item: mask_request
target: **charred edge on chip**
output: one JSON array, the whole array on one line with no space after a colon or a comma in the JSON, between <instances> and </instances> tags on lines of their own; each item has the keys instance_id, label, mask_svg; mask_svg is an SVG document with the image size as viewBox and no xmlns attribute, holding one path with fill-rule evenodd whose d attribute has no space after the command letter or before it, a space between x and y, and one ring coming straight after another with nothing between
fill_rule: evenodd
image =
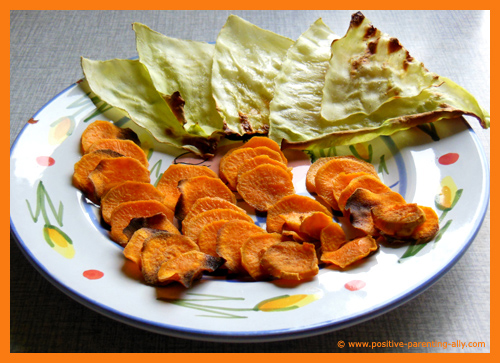
<instances>
[{"instance_id":1,"label":"charred edge on chip","mask_svg":"<svg viewBox=\"0 0 500 363\"><path fill-rule=\"evenodd\" d=\"M396 38L392 38L389 40L388 47L388 52L389 54L394 53L402 49L403 48L398 39ZM409 55L408 52L407 55Z\"/></svg>"},{"instance_id":2,"label":"charred edge on chip","mask_svg":"<svg viewBox=\"0 0 500 363\"><path fill-rule=\"evenodd\" d=\"M370 54L371 55L375 54L377 50L378 43L380 39L381 38L377 38L376 40L369 43L368 44L368 51Z\"/></svg>"},{"instance_id":3,"label":"charred edge on chip","mask_svg":"<svg viewBox=\"0 0 500 363\"><path fill-rule=\"evenodd\" d=\"M408 51L406 51L406 56L404 61L403 62L403 68L406 72L408 68L410 63L413 62L414 58L410 55Z\"/></svg>"},{"instance_id":4,"label":"charred edge on chip","mask_svg":"<svg viewBox=\"0 0 500 363\"><path fill-rule=\"evenodd\" d=\"M182 139L182 145L191 145L195 147L201 151L203 157L212 156L214 155L217 148L218 143L218 139L212 138L207 138L195 136L184 136Z\"/></svg>"},{"instance_id":5,"label":"charred edge on chip","mask_svg":"<svg viewBox=\"0 0 500 363\"><path fill-rule=\"evenodd\" d=\"M254 131L249 121L248 120L248 116L239 112L239 116L241 125L243 130L247 133L253 133Z\"/></svg>"},{"instance_id":6,"label":"charred edge on chip","mask_svg":"<svg viewBox=\"0 0 500 363\"><path fill-rule=\"evenodd\" d=\"M166 95L164 98L170 107L174 115L183 126L186 122L184 114L184 110L185 100L181 97L180 92L176 91L171 95Z\"/></svg>"},{"instance_id":7,"label":"charred edge on chip","mask_svg":"<svg viewBox=\"0 0 500 363\"><path fill-rule=\"evenodd\" d=\"M362 23L364 21L365 17L362 13L358 11L359 12L354 13L351 17L350 27L359 27Z\"/></svg>"}]
</instances>

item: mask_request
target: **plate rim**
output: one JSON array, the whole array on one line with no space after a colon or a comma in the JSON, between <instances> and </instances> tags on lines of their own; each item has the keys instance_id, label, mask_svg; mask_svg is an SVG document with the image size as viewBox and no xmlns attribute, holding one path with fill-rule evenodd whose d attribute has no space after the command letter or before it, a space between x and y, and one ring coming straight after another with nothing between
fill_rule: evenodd
<instances>
[{"instance_id":1,"label":"plate rim","mask_svg":"<svg viewBox=\"0 0 500 363\"><path fill-rule=\"evenodd\" d=\"M488 209L490 197L490 171L484 148L478 136L467 120L462 117L462 121L467 126L467 130L478 152L485 178L485 189L478 210L479 214L461 250L445 265L428 279L413 289L401 294L395 298L373 307L369 311L349 316L334 322L330 320L304 327L253 331L228 331L224 332L180 327L152 321L118 311L112 307L96 301L80 293L73 288L61 282L42 265L23 241L12 219L12 213L10 217L10 227L11 233L23 254L38 272L54 286L66 295L88 308L112 319L131 326L156 333L180 338L205 341L220 342L243 343L278 341L302 338L332 332L365 322L399 307L417 296L429 288L448 272L462 257L475 239L483 223ZM34 118L53 102L66 92L79 84L80 80L68 86L54 96L39 109L31 118ZM16 137L10 148L10 158L28 125L30 123L26 123Z\"/></svg>"}]
</instances>

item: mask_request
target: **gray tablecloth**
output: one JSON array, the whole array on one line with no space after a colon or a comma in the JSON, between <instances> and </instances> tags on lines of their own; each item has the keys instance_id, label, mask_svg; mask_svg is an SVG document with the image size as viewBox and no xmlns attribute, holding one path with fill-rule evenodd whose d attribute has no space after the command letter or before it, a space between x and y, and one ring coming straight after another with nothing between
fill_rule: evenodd
<instances>
[{"instance_id":1,"label":"gray tablecloth","mask_svg":"<svg viewBox=\"0 0 500 363\"><path fill-rule=\"evenodd\" d=\"M490 233L489 210L474 242L460 261L443 277L429 289L401 307L383 315L349 328L313 337L280 342L237 344L203 342L169 337L141 330L107 318L75 302L45 280L24 257L11 235L11 352L360 352L391 352L400 351L423 352L490 352ZM11 79L10 134L11 146L20 131L33 114L60 91L82 77L80 55L94 59L127 58L136 55L132 22L137 21L172 37L205 41L214 41L227 16L232 12L262 27L295 39L320 16L338 35L345 34L352 11L330 11L11 11L10 26L10 75ZM397 37L416 59L423 61L429 70L452 79L470 91L486 109L490 110L490 11L363 11L383 31ZM338 340L355 341L455 342L485 342L485 347L460 349L424 348L413 349L401 348L358 349L337 347ZM474 120L472 124L484 148L489 162L490 132L480 129Z\"/></svg>"}]
</instances>

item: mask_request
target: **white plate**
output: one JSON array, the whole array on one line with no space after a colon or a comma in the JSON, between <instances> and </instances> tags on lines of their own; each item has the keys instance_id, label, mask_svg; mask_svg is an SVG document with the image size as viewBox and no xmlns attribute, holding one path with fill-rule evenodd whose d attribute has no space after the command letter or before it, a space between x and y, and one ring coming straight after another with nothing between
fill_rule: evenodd
<instances>
[{"instance_id":1,"label":"white plate","mask_svg":"<svg viewBox=\"0 0 500 363\"><path fill-rule=\"evenodd\" d=\"M122 248L108 238L107 231L100 223L98 209L88 203L71 183L73 166L80 158L79 141L82 132L89 123L97 119L107 119L128 127L134 127L132 122L118 112L99 102L88 93L84 82L78 82L64 90L46 105L28 122L11 149L11 227L24 254L48 280L79 302L114 319L148 330L186 338L220 341L256 341L288 339L318 334L346 327L377 316L406 302L430 286L456 263L472 242L485 215L489 198L489 171L484 154L476 136L464 120L446 121L381 138L354 148L343 147L306 154L299 152L287 152L294 175L294 184L298 194L308 195L305 186L305 175L312 156L355 153L371 160L386 184L404 196L407 201L433 207L442 219L440 239L429 242L419 251L407 245L398 247L382 246L376 254L346 270L323 267L314 279L300 284L240 281L228 279L224 276L205 276L189 290L174 285L157 289L142 283L134 265L123 257ZM216 169L218 158L208 161L199 160L184 152L156 145L147 133L141 132L140 136L146 151L150 152L150 167L153 183L172 162L202 163ZM457 203L444 211L437 208L435 202L442 190ZM265 217L254 216L256 223L263 225ZM44 231L50 234L51 238L44 238Z\"/></svg>"}]
</instances>

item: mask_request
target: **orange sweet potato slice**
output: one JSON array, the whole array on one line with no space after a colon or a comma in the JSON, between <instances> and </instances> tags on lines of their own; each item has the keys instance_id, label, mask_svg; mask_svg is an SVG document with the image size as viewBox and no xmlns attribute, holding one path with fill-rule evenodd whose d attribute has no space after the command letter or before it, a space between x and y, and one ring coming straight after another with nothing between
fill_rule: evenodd
<instances>
[{"instance_id":1,"label":"orange sweet potato slice","mask_svg":"<svg viewBox=\"0 0 500 363\"><path fill-rule=\"evenodd\" d=\"M416 227L410 237L414 241L418 244L426 243L433 239L439 230L439 218L435 211L431 208L426 206L419 206L424 213L426 218L424 222L420 225Z\"/></svg>"},{"instance_id":2,"label":"orange sweet potato slice","mask_svg":"<svg viewBox=\"0 0 500 363\"><path fill-rule=\"evenodd\" d=\"M322 212L331 217L333 216L330 211L324 206L313 198L300 195L294 194L282 198L269 209L267 214L266 227L267 231L271 233L281 233L285 222L281 215L285 215L292 212L300 213L305 215L311 212Z\"/></svg>"},{"instance_id":3,"label":"orange sweet potato slice","mask_svg":"<svg viewBox=\"0 0 500 363\"><path fill-rule=\"evenodd\" d=\"M353 227L364 232L369 235L376 236L378 232L373 222L372 211L371 213L372 208L385 204L402 204L406 203L403 197L399 194L390 190L384 193L378 193L362 188L358 188L350 196L345 205L345 210L349 215L350 222Z\"/></svg>"},{"instance_id":4,"label":"orange sweet potato slice","mask_svg":"<svg viewBox=\"0 0 500 363\"><path fill-rule=\"evenodd\" d=\"M281 168L289 173L291 177L293 177L292 168L288 168L285 164L279 161L272 159L267 155L260 155L247 160L246 160L244 164L239 168L238 172L238 176L236 182L236 186L240 175L256 167L257 166L265 164L269 164L277 166Z\"/></svg>"},{"instance_id":5,"label":"orange sweet potato slice","mask_svg":"<svg viewBox=\"0 0 500 363\"><path fill-rule=\"evenodd\" d=\"M168 231L172 233L179 234L178 230L167 217L171 212L163 203L153 200L147 200L143 201L133 201L121 203L113 212L110 223L111 227L110 236L112 240L125 247L135 231L141 228L146 227Z\"/></svg>"},{"instance_id":6,"label":"orange sweet potato slice","mask_svg":"<svg viewBox=\"0 0 500 363\"><path fill-rule=\"evenodd\" d=\"M332 217L322 212L312 212L312 213L300 216L301 223L300 224L299 231L311 237L316 240L320 240L322 230L331 224L332 224Z\"/></svg>"},{"instance_id":7,"label":"orange sweet potato slice","mask_svg":"<svg viewBox=\"0 0 500 363\"><path fill-rule=\"evenodd\" d=\"M272 140L267 137L264 137L254 136L246 142L243 146L244 147L248 148L267 147L272 150L276 152L280 155L281 158L283 163L287 164L287 160L281 149L279 144Z\"/></svg>"},{"instance_id":8,"label":"orange sweet potato slice","mask_svg":"<svg viewBox=\"0 0 500 363\"><path fill-rule=\"evenodd\" d=\"M261 268L268 274L278 279L299 280L307 279L317 275L319 271L318 262L314 245L310 243L284 242L267 247L260 260Z\"/></svg>"},{"instance_id":9,"label":"orange sweet potato slice","mask_svg":"<svg viewBox=\"0 0 500 363\"><path fill-rule=\"evenodd\" d=\"M202 252L193 250L193 251L186 252L175 258L168 260L162 264L158 272L158 283L163 285L173 281L177 281L187 288L191 287L192 283L196 280L200 279L204 271L213 272L223 263L223 259L206 254Z\"/></svg>"},{"instance_id":10,"label":"orange sweet potato slice","mask_svg":"<svg viewBox=\"0 0 500 363\"><path fill-rule=\"evenodd\" d=\"M365 172L361 172L349 173L342 172L334 177L332 184L332 188L333 196L337 203L337 206L339 200L342 193L352 180L361 176L366 175L370 175ZM339 209L342 210L340 207L339 205Z\"/></svg>"},{"instance_id":11,"label":"orange sweet potato slice","mask_svg":"<svg viewBox=\"0 0 500 363\"><path fill-rule=\"evenodd\" d=\"M230 209L239 211L246 212L231 201L217 197L204 197L199 199L194 203L189 212L183 220L183 224L185 225L189 224L191 220L199 214L206 211L214 209Z\"/></svg>"},{"instance_id":12,"label":"orange sweet potato slice","mask_svg":"<svg viewBox=\"0 0 500 363\"><path fill-rule=\"evenodd\" d=\"M146 240L143 247L141 255L141 269L146 283L154 285L159 283L158 278L158 273L163 263L176 258L184 253L191 251L199 251L198 246L188 237L181 235L169 233L161 233Z\"/></svg>"},{"instance_id":13,"label":"orange sweet potato slice","mask_svg":"<svg viewBox=\"0 0 500 363\"><path fill-rule=\"evenodd\" d=\"M331 252L338 250L341 246L347 242L347 239L343 229L339 224L335 223L330 223L329 225L322 229L320 233L321 249L322 253Z\"/></svg>"},{"instance_id":14,"label":"orange sweet potato slice","mask_svg":"<svg viewBox=\"0 0 500 363\"><path fill-rule=\"evenodd\" d=\"M313 194L316 193L316 187L315 180L317 172L321 166L322 166L329 161L334 159L336 157L323 157L318 159L313 163L311 164L306 175L306 188L309 192Z\"/></svg>"},{"instance_id":15,"label":"orange sweet potato slice","mask_svg":"<svg viewBox=\"0 0 500 363\"><path fill-rule=\"evenodd\" d=\"M124 256L128 259L134 262L140 266L141 262L141 255L143 246L147 239L159 234L164 233L172 233L164 231L145 227L139 229L134 232L129 241L125 247L123 251Z\"/></svg>"},{"instance_id":16,"label":"orange sweet potato slice","mask_svg":"<svg viewBox=\"0 0 500 363\"><path fill-rule=\"evenodd\" d=\"M408 237L413 233L414 229L425 221L426 217L422 209L415 203L402 204L398 203L394 204L384 203L371 209L373 221L375 228L379 230L382 234L403 238Z\"/></svg>"},{"instance_id":17,"label":"orange sweet potato slice","mask_svg":"<svg viewBox=\"0 0 500 363\"><path fill-rule=\"evenodd\" d=\"M335 264L341 268L345 268L353 263L366 257L378 250L378 243L370 236L364 236L366 237L361 237L348 242L338 249L334 251L330 251L322 254L321 261L325 263Z\"/></svg>"},{"instance_id":18,"label":"orange sweet potato slice","mask_svg":"<svg viewBox=\"0 0 500 363\"><path fill-rule=\"evenodd\" d=\"M259 211L266 211L283 197L294 194L295 190L290 174L279 167L268 164L264 164L254 168L238 177L237 191L248 204Z\"/></svg>"},{"instance_id":19,"label":"orange sweet potato slice","mask_svg":"<svg viewBox=\"0 0 500 363\"><path fill-rule=\"evenodd\" d=\"M119 184L109 190L101 199L101 213L103 218L106 223L110 223L112 213L118 205L124 202L142 200L156 200L162 202L164 198L164 195L150 183L146 183L133 181L126 181ZM168 216L170 220L173 220L174 214L173 209Z\"/></svg>"},{"instance_id":20,"label":"orange sweet potato slice","mask_svg":"<svg viewBox=\"0 0 500 363\"><path fill-rule=\"evenodd\" d=\"M138 161L136 159L128 157L117 158L103 159L89 175L89 178L93 184L95 197L98 201L113 187L126 181L134 181L146 183L150 182L150 171Z\"/></svg>"},{"instance_id":21,"label":"orange sweet potato slice","mask_svg":"<svg viewBox=\"0 0 500 363\"><path fill-rule=\"evenodd\" d=\"M96 141L90 146L89 151L90 152L98 150L106 150L104 149L112 150L122 155L134 158L141 162L145 167L149 167L147 156L143 149L131 140L113 139L101 139Z\"/></svg>"},{"instance_id":22,"label":"orange sweet potato slice","mask_svg":"<svg viewBox=\"0 0 500 363\"><path fill-rule=\"evenodd\" d=\"M188 179L193 177L205 175L210 177L217 178L217 174L207 167L198 165L171 164L163 174L157 185L157 189L162 192L165 196L164 202L170 209L174 210L178 200L181 194L178 188L178 185L181 180Z\"/></svg>"},{"instance_id":23,"label":"orange sweet potato slice","mask_svg":"<svg viewBox=\"0 0 500 363\"><path fill-rule=\"evenodd\" d=\"M178 187L181 193L175 208L175 215L179 220L183 220L191 210L193 206L199 199L207 197L215 197L224 199L234 204L236 203L236 198L233 192L223 183L221 179L205 176L198 176L180 181Z\"/></svg>"},{"instance_id":24,"label":"orange sweet potato slice","mask_svg":"<svg viewBox=\"0 0 500 363\"><path fill-rule=\"evenodd\" d=\"M281 235L277 233L272 233L260 232L250 235L248 238L243 244L241 248L241 259L242 265L249 275L256 280L260 280L269 276L267 272L263 270L260 261L263 254L268 247L281 242Z\"/></svg>"},{"instance_id":25,"label":"orange sweet potato slice","mask_svg":"<svg viewBox=\"0 0 500 363\"><path fill-rule=\"evenodd\" d=\"M206 211L199 214L191 220L189 224L183 224L183 234L191 238L195 241L197 241L200 233L204 226L212 222L219 220L232 220L236 219L241 220L245 220L249 222L253 222L252 218L245 213L240 211L229 209L215 209Z\"/></svg>"},{"instance_id":26,"label":"orange sweet potato slice","mask_svg":"<svg viewBox=\"0 0 500 363\"><path fill-rule=\"evenodd\" d=\"M386 193L392 190L377 177L372 175L361 175L351 180L341 193L338 199L338 204L339 210L344 211L348 199L352 194L353 192L360 188L370 191L377 194Z\"/></svg>"},{"instance_id":27,"label":"orange sweet potato slice","mask_svg":"<svg viewBox=\"0 0 500 363\"><path fill-rule=\"evenodd\" d=\"M235 273L239 273L246 272L242 265L241 258L241 248L243 244L252 234L264 232L264 230L255 224L245 220L233 220L224 224L218 232L216 243L216 254L226 260L225 265L229 270Z\"/></svg>"},{"instance_id":28,"label":"orange sweet potato slice","mask_svg":"<svg viewBox=\"0 0 500 363\"><path fill-rule=\"evenodd\" d=\"M345 157L337 157L327 162L318 169L315 180L316 190L317 194L334 209L342 211L337 202L333 194L333 180L341 172L347 173L364 172L373 175L374 179L379 177L373 165L364 161L351 157L343 156Z\"/></svg>"},{"instance_id":29,"label":"orange sweet potato slice","mask_svg":"<svg viewBox=\"0 0 500 363\"><path fill-rule=\"evenodd\" d=\"M246 160L253 158L260 155L266 155L275 160L282 162L282 159L279 153L265 146L262 146L254 148L250 147L239 148L230 153L226 154L221 160L219 166L219 175L223 181L226 181L232 190L236 190L238 175L238 170L245 164Z\"/></svg>"},{"instance_id":30,"label":"orange sweet potato slice","mask_svg":"<svg viewBox=\"0 0 500 363\"><path fill-rule=\"evenodd\" d=\"M81 190L86 197L95 203L99 203L95 196L94 187L89 177L90 174L103 159L122 157L123 155L117 153L111 150L97 150L99 151L92 152L85 155L74 165L74 172L72 178L72 182L75 187Z\"/></svg>"},{"instance_id":31,"label":"orange sweet potato slice","mask_svg":"<svg viewBox=\"0 0 500 363\"><path fill-rule=\"evenodd\" d=\"M92 144L101 139L117 139L130 140L139 145L141 144L137 135L133 130L126 128L122 128L118 127L111 122L105 121L97 120L92 123L83 131L81 139L81 150L83 154L86 154L89 150Z\"/></svg>"},{"instance_id":32,"label":"orange sweet potato slice","mask_svg":"<svg viewBox=\"0 0 500 363\"><path fill-rule=\"evenodd\" d=\"M216 249L219 230L229 221L227 220L219 220L207 224L203 227L198 237L197 243L200 249L200 251L213 256L219 256Z\"/></svg>"}]
</instances>

